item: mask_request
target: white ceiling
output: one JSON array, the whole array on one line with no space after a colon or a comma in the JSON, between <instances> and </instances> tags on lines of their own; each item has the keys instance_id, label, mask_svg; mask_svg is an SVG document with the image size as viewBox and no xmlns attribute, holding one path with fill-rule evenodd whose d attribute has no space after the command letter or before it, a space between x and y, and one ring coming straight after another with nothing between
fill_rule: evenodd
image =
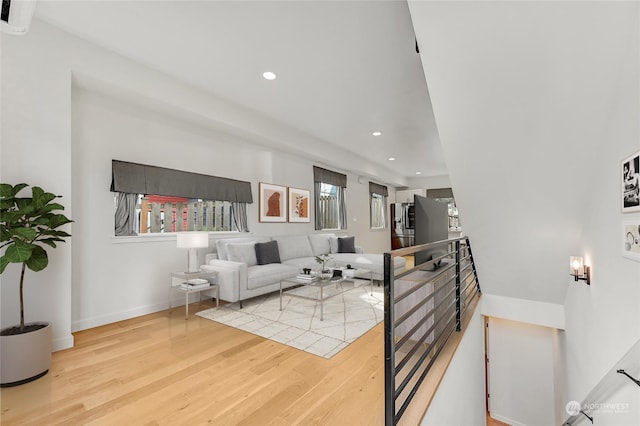
<instances>
[{"instance_id":1,"label":"white ceiling","mask_svg":"<svg viewBox=\"0 0 640 426\"><path fill-rule=\"evenodd\" d=\"M255 111L313 137L351 152L354 157L352 172L362 172L373 164L381 171L380 175L396 175L404 179L415 178L418 171L424 176L446 176L447 172L419 55L415 51L415 38L407 3L403 1L73 1L39 0L36 10L36 17L219 97ZM276 72L279 78L270 82L261 77L265 70ZM381 131L383 136L373 137L372 131Z\"/></svg>"}]
</instances>

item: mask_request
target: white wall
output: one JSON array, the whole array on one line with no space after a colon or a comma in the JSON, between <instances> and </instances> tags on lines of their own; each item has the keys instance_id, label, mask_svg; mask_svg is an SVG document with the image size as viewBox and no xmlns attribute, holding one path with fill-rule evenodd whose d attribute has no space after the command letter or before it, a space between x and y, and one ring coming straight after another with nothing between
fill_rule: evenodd
<instances>
[{"instance_id":1,"label":"white wall","mask_svg":"<svg viewBox=\"0 0 640 426\"><path fill-rule=\"evenodd\" d=\"M557 330L550 328L490 317L488 328L488 339L490 411L492 417L512 425L545 426L555 424L555 394L554 383L556 379L554 372L556 372L553 342Z\"/></svg>"},{"instance_id":2,"label":"white wall","mask_svg":"<svg viewBox=\"0 0 640 426\"><path fill-rule=\"evenodd\" d=\"M1 114L2 118L0 168L2 182L15 184L24 182L64 197L60 201L65 207L67 217L74 218L71 200L71 178L70 111L71 81L68 66L59 60L60 52L57 47L60 39L55 33L41 40L36 31L20 37L3 34L0 39L1 49L2 81ZM68 347L74 342L71 333L71 254L73 243L71 239L54 250L49 250L49 267L37 274L27 270L25 277L25 322L46 321L52 323L53 349ZM11 326L19 321L19 292L18 285L20 265L12 263L1 277L3 283L0 287L2 306L0 319L3 327Z\"/></svg>"},{"instance_id":3,"label":"white wall","mask_svg":"<svg viewBox=\"0 0 640 426\"><path fill-rule=\"evenodd\" d=\"M629 28L624 43L624 55L620 60L619 72L612 90L613 100L610 104L597 152L597 173L584 174L591 193L583 213L584 221L583 231L577 254L585 256L592 268L592 286L570 285L565 298L568 380L567 399L580 401L603 377L640 337L640 263L622 257L622 221L636 219L640 224L640 213L622 214L620 192L621 160L640 150L640 130L639 126L640 108L640 6L636 1L632 16L636 17L635 26ZM638 406L640 400L637 393L631 402ZM636 410L636 424L640 424L640 416ZM623 424L615 422L613 413L609 424ZM621 394L619 398L626 398L626 394Z\"/></svg>"},{"instance_id":4,"label":"white wall","mask_svg":"<svg viewBox=\"0 0 640 426\"><path fill-rule=\"evenodd\" d=\"M425 416L422 421L421 426L437 426L454 425L477 426L486 425L485 406L484 336L484 324L480 309L476 308L472 318L441 382Z\"/></svg>"},{"instance_id":5,"label":"white wall","mask_svg":"<svg viewBox=\"0 0 640 426\"><path fill-rule=\"evenodd\" d=\"M168 272L184 265L184 254L177 251L173 239L133 242L113 240L113 203L109 191L111 158L140 162L250 181L256 201L258 181L312 189L312 165L317 164L348 174L348 234L356 236L356 242L368 251L383 252L391 246L388 232L369 231L367 182L358 183L358 175L350 171L348 158L337 154L324 164L312 161L314 155L330 159L322 142L273 122L255 113L212 97L198 90L74 37L36 19L26 37L2 37L2 141L1 178L3 182L25 181L62 195L70 217L76 221L71 228L72 240L51 254L51 266L37 276L44 284L27 283L27 320L46 320L53 323L54 350L73 346L73 331L165 308ZM262 224L257 221L256 203L249 208L250 229L254 234L269 235L312 232L314 224ZM17 286L2 285L2 325L7 326L17 321ZM306 156L286 154L264 147L270 143L286 149L297 142L311 145ZM2 277L2 281L17 279L17 268L12 266Z\"/></svg>"}]
</instances>

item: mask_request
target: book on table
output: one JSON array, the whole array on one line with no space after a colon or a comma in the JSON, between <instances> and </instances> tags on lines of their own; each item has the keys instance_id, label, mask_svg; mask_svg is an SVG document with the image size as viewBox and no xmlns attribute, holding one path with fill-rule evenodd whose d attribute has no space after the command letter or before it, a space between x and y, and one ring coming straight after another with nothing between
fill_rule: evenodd
<instances>
[{"instance_id":1,"label":"book on table","mask_svg":"<svg viewBox=\"0 0 640 426\"><path fill-rule=\"evenodd\" d=\"M199 289L206 288L210 286L210 284L207 280L203 279L191 279L187 281L180 284L180 287L185 290L194 290Z\"/></svg>"},{"instance_id":2,"label":"book on table","mask_svg":"<svg viewBox=\"0 0 640 426\"><path fill-rule=\"evenodd\" d=\"M310 281L315 281L318 279L317 276L312 275L308 274L298 274L296 277L296 279L303 281L307 281L312 282Z\"/></svg>"}]
</instances>

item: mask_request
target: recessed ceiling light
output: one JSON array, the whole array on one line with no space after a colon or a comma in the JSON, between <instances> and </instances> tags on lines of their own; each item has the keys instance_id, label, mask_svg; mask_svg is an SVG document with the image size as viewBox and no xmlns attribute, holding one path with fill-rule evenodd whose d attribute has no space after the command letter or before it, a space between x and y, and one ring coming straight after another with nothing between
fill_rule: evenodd
<instances>
[{"instance_id":1,"label":"recessed ceiling light","mask_svg":"<svg viewBox=\"0 0 640 426\"><path fill-rule=\"evenodd\" d=\"M375 131L371 134L374 136L378 136L382 135L382 132L378 131Z\"/></svg>"},{"instance_id":2,"label":"recessed ceiling light","mask_svg":"<svg viewBox=\"0 0 640 426\"><path fill-rule=\"evenodd\" d=\"M268 80L275 80L277 76L276 74L270 71L267 71L263 73L263 77Z\"/></svg>"},{"instance_id":3,"label":"recessed ceiling light","mask_svg":"<svg viewBox=\"0 0 640 426\"><path fill-rule=\"evenodd\" d=\"M420 175L421 173L422 172L418 171L414 173L417 175Z\"/></svg>"},{"instance_id":4,"label":"recessed ceiling light","mask_svg":"<svg viewBox=\"0 0 640 426\"><path fill-rule=\"evenodd\" d=\"M389 156L388 161L395 161L395 157L390 157Z\"/></svg>"}]
</instances>

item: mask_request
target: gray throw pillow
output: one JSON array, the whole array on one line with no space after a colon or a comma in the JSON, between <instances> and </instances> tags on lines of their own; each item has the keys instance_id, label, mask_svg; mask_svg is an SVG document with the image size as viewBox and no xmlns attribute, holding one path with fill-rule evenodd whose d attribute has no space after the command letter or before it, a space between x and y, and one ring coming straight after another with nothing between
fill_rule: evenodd
<instances>
[{"instance_id":1,"label":"gray throw pillow","mask_svg":"<svg viewBox=\"0 0 640 426\"><path fill-rule=\"evenodd\" d=\"M355 237L351 236L352 237L342 237L338 238L338 253L354 253L356 252L355 247Z\"/></svg>"},{"instance_id":2,"label":"gray throw pillow","mask_svg":"<svg viewBox=\"0 0 640 426\"><path fill-rule=\"evenodd\" d=\"M281 263L277 241L269 241L271 242L259 243L255 243L255 251L258 265L263 265L273 263Z\"/></svg>"}]
</instances>

